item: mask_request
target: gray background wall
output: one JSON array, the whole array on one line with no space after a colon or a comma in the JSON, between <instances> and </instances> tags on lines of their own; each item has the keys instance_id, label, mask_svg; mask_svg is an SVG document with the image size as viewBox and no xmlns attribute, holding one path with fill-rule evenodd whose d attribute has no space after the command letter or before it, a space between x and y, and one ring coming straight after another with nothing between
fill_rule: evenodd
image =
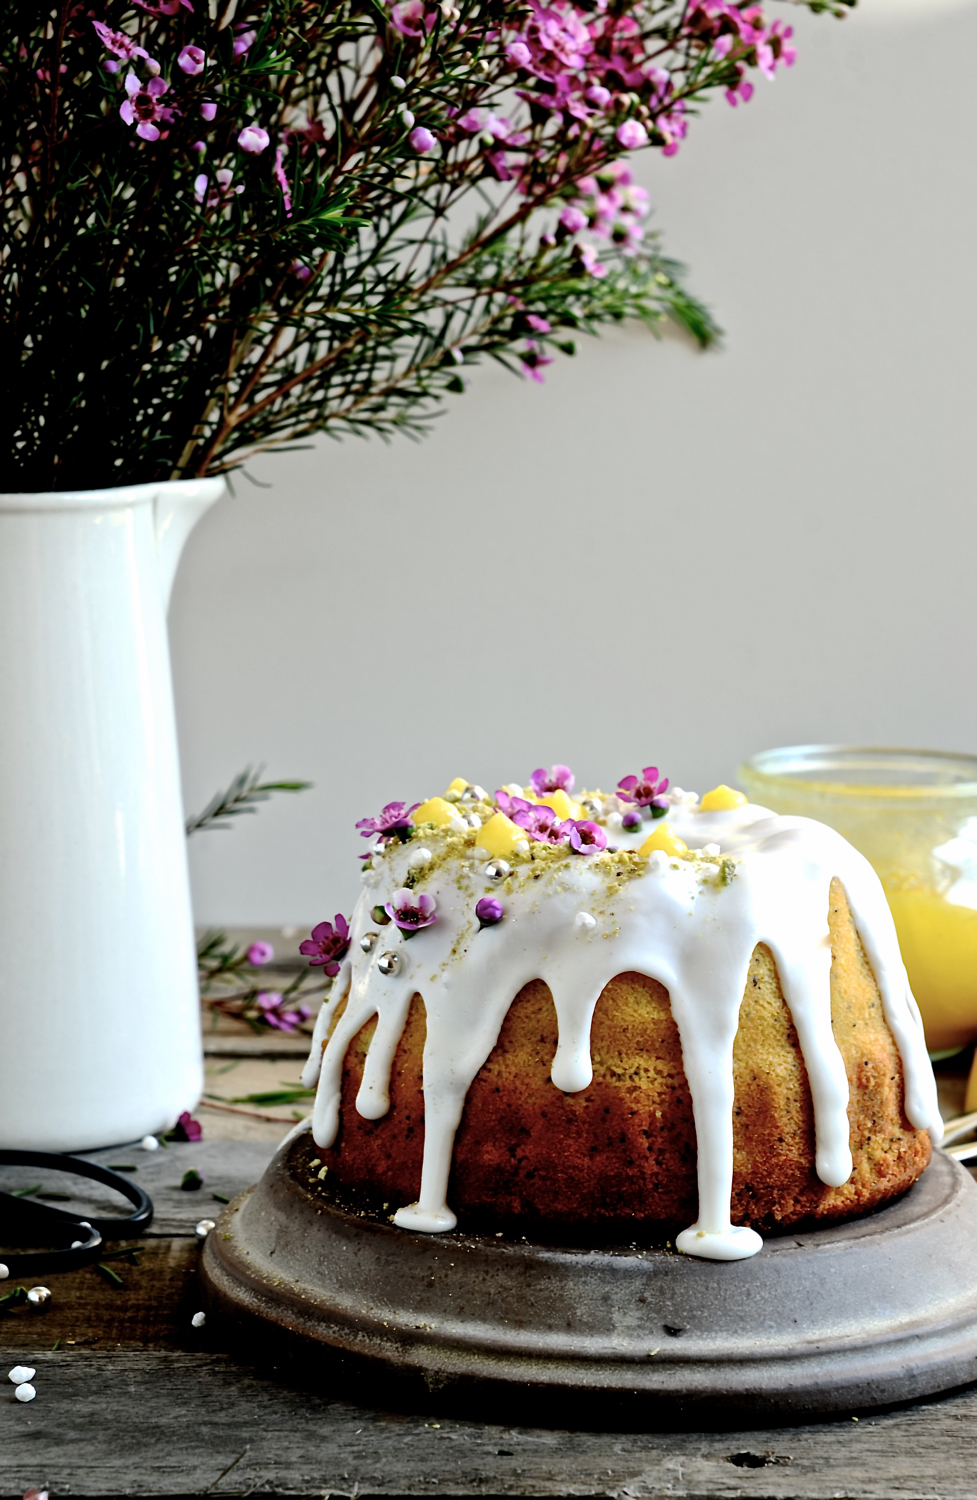
<instances>
[{"instance_id":1,"label":"gray background wall","mask_svg":"<svg viewBox=\"0 0 977 1500\"><path fill-rule=\"evenodd\" d=\"M314 780L316 789L190 845L197 916L200 923L306 923L350 906L357 890L353 822L393 798L433 795L459 774L493 787L560 758L604 786L654 760L677 783L700 790L734 776L738 761L761 747L821 739L976 750L973 423L977 296L974 282L977 7L870 0L845 22L796 13L800 60L735 113L720 99L704 112L676 159L637 158L669 250L692 266L691 284L714 308L727 333L724 351L701 356L676 337L659 344L638 328L616 332L552 366L544 389L485 368L424 445L346 442L254 463L261 490L242 479L191 537L176 586L171 626L187 808L194 810L247 762L266 761L270 774Z\"/></svg>"}]
</instances>

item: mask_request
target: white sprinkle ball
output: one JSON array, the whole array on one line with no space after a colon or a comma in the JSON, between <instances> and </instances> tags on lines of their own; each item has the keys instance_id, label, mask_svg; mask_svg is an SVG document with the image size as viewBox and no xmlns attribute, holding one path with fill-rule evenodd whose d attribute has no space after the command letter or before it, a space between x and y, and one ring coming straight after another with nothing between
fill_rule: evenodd
<instances>
[{"instance_id":1,"label":"white sprinkle ball","mask_svg":"<svg viewBox=\"0 0 977 1500\"><path fill-rule=\"evenodd\" d=\"M513 852L522 855L528 855L529 851L529 844L527 839L519 839L514 842L513 847Z\"/></svg>"},{"instance_id":2,"label":"white sprinkle ball","mask_svg":"<svg viewBox=\"0 0 977 1500\"><path fill-rule=\"evenodd\" d=\"M36 1370L31 1367L17 1365L8 1372L8 1379L16 1385L19 1385L32 1380L36 1374Z\"/></svg>"},{"instance_id":3,"label":"white sprinkle ball","mask_svg":"<svg viewBox=\"0 0 977 1500\"><path fill-rule=\"evenodd\" d=\"M38 1308L45 1307L51 1300L52 1294L49 1288L39 1285L28 1290L27 1295L27 1300L33 1307ZM83 1225L82 1227L91 1227Z\"/></svg>"},{"instance_id":4,"label":"white sprinkle ball","mask_svg":"<svg viewBox=\"0 0 977 1500\"><path fill-rule=\"evenodd\" d=\"M148 1152L153 1152L159 1149L159 1142L156 1136L151 1134L146 1134L139 1143L141 1149Z\"/></svg>"},{"instance_id":5,"label":"white sprinkle ball","mask_svg":"<svg viewBox=\"0 0 977 1500\"><path fill-rule=\"evenodd\" d=\"M709 857L714 857L719 855L721 851L719 843L708 843L699 852L703 855Z\"/></svg>"},{"instance_id":6,"label":"white sprinkle ball","mask_svg":"<svg viewBox=\"0 0 977 1500\"><path fill-rule=\"evenodd\" d=\"M6 1280L9 1276L9 1269L6 1264L0 1263L0 1280Z\"/></svg>"},{"instance_id":7,"label":"white sprinkle ball","mask_svg":"<svg viewBox=\"0 0 977 1500\"><path fill-rule=\"evenodd\" d=\"M206 1325L206 1315L204 1311L199 1311L192 1316L191 1323L194 1328L200 1328Z\"/></svg>"},{"instance_id":8,"label":"white sprinkle ball","mask_svg":"<svg viewBox=\"0 0 977 1500\"><path fill-rule=\"evenodd\" d=\"M430 863L433 857L431 851L426 848L419 848L410 854L408 862L410 868L420 868Z\"/></svg>"},{"instance_id":9,"label":"white sprinkle ball","mask_svg":"<svg viewBox=\"0 0 977 1500\"><path fill-rule=\"evenodd\" d=\"M448 824L449 829L455 833L464 833L469 826L463 818L456 813L450 820Z\"/></svg>"},{"instance_id":10,"label":"white sprinkle ball","mask_svg":"<svg viewBox=\"0 0 977 1500\"><path fill-rule=\"evenodd\" d=\"M20 1384L15 1388L14 1395L17 1400L23 1402L28 1402L34 1399L36 1395L36 1391L33 1385L25 1382Z\"/></svg>"},{"instance_id":11,"label":"white sprinkle ball","mask_svg":"<svg viewBox=\"0 0 977 1500\"><path fill-rule=\"evenodd\" d=\"M597 925L596 920L591 914L584 912L578 912L574 919L574 925L579 928L585 930L593 929Z\"/></svg>"},{"instance_id":12,"label":"white sprinkle ball","mask_svg":"<svg viewBox=\"0 0 977 1500\"><path fill-rule=\"evenodd\" d=\"M659 849L651 852L649 856L649 865L657 870L662 870L667 866L668 858L664 851Z\"/></svg>"},{"instance_id":13,"label":"white sprinkle ball","mask_svg":"<svg viewBox=\"0 0 977 1500\"><path fill-rule=\"evenodd\" d=\"M486 848L476 845L472 851L473 857L482 861L490 859L490 851Z\"/></svg>"},{"instance_id":14,"label":"white sprinkle ball","mask_svg":"<svg viewBox=\"0 0 977 1500\"><path fill-rule=\"evenodd\" d=\"M623 827L623 815L619 812L613 811L607 814L606 822L608 826L617 829Z\"/></svg>"}]
</instances>

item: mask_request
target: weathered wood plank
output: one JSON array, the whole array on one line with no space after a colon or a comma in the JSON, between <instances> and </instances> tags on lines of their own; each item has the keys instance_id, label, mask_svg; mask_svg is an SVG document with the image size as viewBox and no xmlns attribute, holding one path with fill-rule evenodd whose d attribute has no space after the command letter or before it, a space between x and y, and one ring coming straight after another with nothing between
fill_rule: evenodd
<instances>
[{"instance_id":1,"label":"weathered wood plank","mask_svg":"<svg viewBox=\"0 0 977 1500\"><path fill-rule=\"evenodd\" d=\"M538 1430L438 1417L379 1413L290 1388L285 1371L256 1373L215 1354L94 1350L53 1354L39 1348L29 1359L36 1365L37 1400L26 1406L0 1395L0 1498L18 1500L29 1485L47 1485L55 1496L103 1497L120 1496L262 1495L619 1497L623 1500L655 1500L661 1496L716 1500L755 1496L768 1500L823 1500L844 1495L852 1500L973 1500L977 1395L973 1393L891 1414L801 1428L712 1433L597 1433Z\"/></svg>"},{"instance_id":2,"label":"weathered wood plank","mask_svg":"<svg viewBox=\"0 0 977 1500\"><path fill-rule=\"evenodd\" d=\"M23 1361L22 1353L42 1347L49 1353L58 1342L63 1354L88 1348L139 1348L151 1363L155 1350L193 1348L200 1340L191 1336L190 1319L198 1309L197 1270L201 1245L191 1236L149 1239L125 1242L138 1248L138 1265L118 1257L103 1262L121 1279L121 1286L92 1265L68 1272L21 1279L26 1287L41 1283L52 1290L52 1300L43 1314L20 1308L0 1316L0 1382L10 1364ZM5 1290L18 1283L6 1282Z\"/></svg>"}]
</instances>

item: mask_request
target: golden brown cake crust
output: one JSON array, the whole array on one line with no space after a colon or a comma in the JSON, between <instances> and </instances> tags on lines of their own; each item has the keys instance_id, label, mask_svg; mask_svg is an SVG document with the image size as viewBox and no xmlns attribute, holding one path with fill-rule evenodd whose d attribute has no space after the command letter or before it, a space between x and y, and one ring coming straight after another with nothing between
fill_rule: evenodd
<instances>
[{"instance_id":1,"label":"golden brown cake crust","mask_svg":"<svg viewBox=\"0 0 977 1500\"><path fill-rule=\"evenodd\" d=\"M548 1077L557 1043L556 1015L549 989L538 979L525 986L510 1007L496 1045L469 1090L455 1146L448 1200L458 1214L621 1229L634 1224L673 1226L694 1219L697 1205L695 1128L679 1036L664 987L641 974L625 973L608 983L595 1009L592 1032L593 1083L577 1094L562 1093ZM841 885L835 879L830 894L832 1028L848 1074L853 1175L843 1187L828 1188L815 1176L813 1108L803 1057L770 951L762 944L753 951L734 1047L734 1170L731 1221L767 1230L811 1219L834 1219L868 1211L907 1189L926 1167L932 1153L927 1133L913 1129L903 1114L903 1067ZM425 1019L422 999L415 995L393 1066L390 1112L378 1121L363 1120L354 1106L374 1023L364 1026L349 1047L344 1066L340 1132L336 1145L320 1155L338 1183L380 1194L393 1210L418 1198L424 1127L422 1072Z\"/></svg>"}]
</instances>

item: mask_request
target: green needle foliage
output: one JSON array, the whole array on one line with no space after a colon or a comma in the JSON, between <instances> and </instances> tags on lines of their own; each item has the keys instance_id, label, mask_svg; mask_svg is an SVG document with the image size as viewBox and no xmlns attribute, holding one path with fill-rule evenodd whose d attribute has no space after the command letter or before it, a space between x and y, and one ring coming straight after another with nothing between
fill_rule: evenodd
<instances>
[{"instance_id":1,"label":"green needle foliage","mask_svg":"<svg viewBox=\"0 0 977 1500\"><path fill-rule=\"evenodd\" d=\"M675 150L698 103L717 89L748 99L747 72L791 61L787 32L744 0L551 0L400 0L100 0L52 5L7 0L0 17L0 293L7 396L1 408L4 491L84 488L227 472L257 453L324 433L419 434L447 393L465 389L461 369L488 356L537 379L556 348L571 352L574 334L635 317L657 332L670 319L706 347L718 331L652 233L638 237L639 210L614 167L628 146ZM576 204L586 221L585 238L560 215ZM841 0L813 0L811 8L841 11Z\"/></svg>"}]
</instances>

